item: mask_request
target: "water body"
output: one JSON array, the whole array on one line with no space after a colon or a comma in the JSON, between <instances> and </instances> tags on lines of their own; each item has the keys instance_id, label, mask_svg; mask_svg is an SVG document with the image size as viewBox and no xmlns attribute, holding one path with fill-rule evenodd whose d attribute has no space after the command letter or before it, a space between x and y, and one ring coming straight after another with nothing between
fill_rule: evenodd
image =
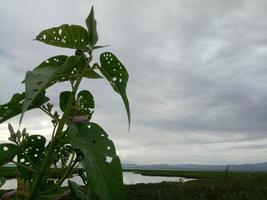
<instances>
[{"instance_id":1,"label":"water body","mask_svg":"<svg viewBox=\"0 0 267 200\"><path fill-rule=\"evenodd\" d=\"M130 184L147 183L153 183L168 182L185 182L194 180L196 179L192 179L180 177L174 177L156 176L146 176L139 174L138 174L131 172L123 172L124 184Z\"/></svg>"},{"instance_id":2,"label":"water body","mask_svg":"<svg viewBox=\"0 0 267 200\"><path fill-rule=\"evenodd\" d=\"M145 176L131 172L123 172L124 185L125 184L129 184L148 183L159 183L164 181L167 182L185 182L194 180L196 179L192 179L180 177L173 177L155 176ZM16 187L16 179L9 179L1 189L12 189ZM72 180L80 184L82 183L82 182L81 178L77 176L71 179ZM67 185L67 180L62 184L65 186Z\"/></svg>"}]
</instances>

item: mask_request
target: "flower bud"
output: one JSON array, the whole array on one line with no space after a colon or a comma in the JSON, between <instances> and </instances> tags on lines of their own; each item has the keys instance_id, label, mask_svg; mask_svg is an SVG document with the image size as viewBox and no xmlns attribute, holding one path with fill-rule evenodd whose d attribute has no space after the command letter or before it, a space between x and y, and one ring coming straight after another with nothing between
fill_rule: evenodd
<instances>
[{"instance_id":1,"label":"flower bud","mask_svg":"<svg viewBox=\"0 0 267 200\"><path fill-rule=\"evenodd\" d=\"M89 121L89 119L85 116L75 116L72 118L72 122L77 123L88 123Z\"/></svg>"},{"instance_id":2,"label":"flower bud","mask_svg":"<svg viewBox=\"0 0 267 200\"><path fill-rule=\"evenodd\" d=\"M11 124L9 123L8 122L8 127L10 134L11 138L16 136L16 134Z\"/></svg>"},{"instance_id":3,"label":"flower bud","mask_svg":"<svg viewBox=\"0 0 267 200\"><path fill-rule=\"evenodd\" d=\"M25 127L22 131L22 136L25 137L27 136L26 129Z\"/></svg>"},{"instance_id":4,"label":"flower bud","mask_svg":"<svg viewBox=\"0 0 267 200\"><path fill-rule=\"evenodd\" d=\"M19 139L20 138L22 134L21 133L19 129L16 133L16 135Z\"/></svg>"}]
</instances>

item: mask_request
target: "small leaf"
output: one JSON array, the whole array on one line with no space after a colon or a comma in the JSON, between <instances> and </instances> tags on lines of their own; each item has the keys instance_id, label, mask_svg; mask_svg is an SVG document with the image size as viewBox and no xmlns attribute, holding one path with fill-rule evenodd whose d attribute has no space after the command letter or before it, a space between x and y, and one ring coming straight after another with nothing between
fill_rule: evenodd
<instances>
[{"instance_id":1,"label":"small leaf","mask_svg":"<svg viewBox=\"0 0 267 200\"><path fill-rule=\"evenodd\" d=\"M81 58L80 56L72 56L67 58L63 64L61 60L64 57L58 58L61 61L56 63L58 64L53 63L52 62L50 66L50 62L48 59L48 63L44 62L32 71L28 71L26 75L25 82L25 100L23 103L22 110L22 114L20 119L20 123L21 121L25 112L31 104L41 92L45 91L45 89L51 86L57 82L65 81L69 80L69 77L72 72L74 68ZM53 57L53 61L57 61L57 59L57 58Z\"/></svg>"},{"instance_id":2,"label":"small leaf","mask_svg":"<svg viewBox=\"0 0 267 200\"><path fill-rule=\"evenodd\" d=\"M100 57L101 67L99 68L102 73L110 83L113 88L116 92L120 94L124 102L127 113L129 125L130 126L131 117L130 114L130 109L128 100L126 92L126 89L129 76L127 71L123 64L119 61L115 55L109 52L104 52L106 53L102 53Z\"/></svg>"},{"instance_id":3,"label":"small leaf","mask_svg":"<svg viewBox=\"0 0 267 200\"><path fill-rule=\"evenodd\" d=\"M104 48L109 46L111 45L101 45L99 46L94 46L93 49L97 49Z\"/></svg>"},{"instance_id":4,"label":"small leaf","mask_svg":"<svg viewBox=\"0 0 267 200\"><path fill-rule=\"evenodd\" d=\"M2 177L0 177L0 188L5 184L6 180L6 178Z\"/></svg>"},{"instance_id":5,"label":"small leaf","mask_svg":"<svg viewBox=\"0 0 267 200\"><path fill-rule=\"evenodd\" d=\"M80 200L89 200L89 197L86 196L85 193L82 192L80 186L76 183L72 181L68 180L69 189L70 188L72 193L75 197L75 199Z\"/></svg>"},{"instance_id":6,"label":"small leaf","mask_svg":"<svg viewBox=\"0 0 267 200\"><path fill-rule=\"evenodd\" d=\"M81 59L78 65L77 69L78 73L84 72L83 73L83 77L85 77L91 79L95 79L102 78L102 76L100 75L91 68L88 64L88 62L86 62L86 64L84 59ZM86 66L85 68L83 67Z\"/></svg>"},{"instance_id":7,"label":"small leaf","mask_svg":"<svg viewBox=\"0 0 267 200\"><path fill-rule=\"evenodd\" d=\"M22 106L24 101L25 95L25 93L20 93L22 94L17 93L13 95L13 96L9 102L3 105L0 105L0 123L2 123L7 120L21 113L22 113ZM28 108L27 110L31 110L32 109L37 108L49 100L49 98L45 97L45 92L41 92L31 104Z\"/></svg>"},{"instance_id":8,"label":"small leaf","mask_svg":"<svg viewBox=\"0 0 267 200\"><path fill-rule=\"evenodd\" d=\"M100 75L92 69L91 68L87 68L84 72L84 74L83 74L85 78L94 79L99 79L103 77Z\"/></svg>"},{"instance_id":9,"label":"small leaf","mask_svg":"<svg viewBox=\"0 0 267 200\"><path fill-rule=\"evenodd\" d=\"M0 144L0 166L1 166L7 163L12 161L16 154L18 148L17 145L9 143L2 143L4 144Z\"/></svg>"},{"instance_id":10,"label":"small leaf","mask_svg":"<svg viewBox=\"0 0 267 200\"><path fill-rule=\"evenodd\" d=\"M95 106L94 101L94 99L92 95L89 91L85 90L81 90L77 96L77 100L79 104L80 110L78 113L78 115L83 115L87 117L90 120L93 113L92 109L93 110Z\"/></svg>"},{"instance_id":11,"label":"small leaf","mask_svg":"<svg viewBox=\"0 0 267 200\"><path fill-rule=\"evenodd\" d=\"M72 93L73 92L67 91L63 91L62 93L61 91L60 98L60 108L62 112L64 112L66 108L67 104Z\"/></svg>"},{"instance_id":12,"label":"small leaf","mask_svg":"<svg viewBox=\"0 0 267 200\"><path fill-rule=\"evenodd\" d=\"M43 42L50 45L66 48L69 48L83 50L87 50L89 47L89 36L87 30L82 27L78 25L69 25L65 24L58 27L47 29L41 32L36 38L36 40Z\"/></svg>"},{"instance_id":13,"label":"small leaf","mask_svg":"<svg viewBox=\"0 0 267 200\"><path fill-rule=\"evenodd\" d=\"M72 146L68 144L65 145L59 149L60 154L60 158L62 166L63 167L66 165L73 150Z\"/></svg>"},{"instance_id":14,"label":"small leaf","mask_svg":"<svg viewBox=\"0 0 267 200\"><path fill-rule=\"evenodd\" d=\"M86 20L86 24L88 29L89 37L89 42L91 47L92 47L96 44L98 40L97 27L96 28L97 24L97 23L94 16L94 8L92 7L89 15Z\"/></svg>"},{"instance_id":15,"label":"small leaf","mask_svg":"<svg viewBox=\"0 0 267 200\"><path fill-rule=\"evenodd\" d=\"M73 147L80 150L82 153L84 158L82 164L85 169L86 174L88 183L87 187L93 192L97 194L100 200L123 200L124 198L123 180L122 175L122 169L121 164L119 158L116 154L115 148L113 143L108 137L107 133L98 125L94 123L88 123L88 125L80 124L76 125L72 124L68 127L67 133L70 138Z\"/></svg>"},{"instance_id":16,"label":"small leaf","mask_svg":"<svg viewBox=\"0 0 267 200\"><path fill-rule=\"evenodd\" d=\"M85 174L83 169L81 167L78 171L78 174L82 180L84 185L87 185L87 178L86 174Z\"/></svg>"}]
</instances>

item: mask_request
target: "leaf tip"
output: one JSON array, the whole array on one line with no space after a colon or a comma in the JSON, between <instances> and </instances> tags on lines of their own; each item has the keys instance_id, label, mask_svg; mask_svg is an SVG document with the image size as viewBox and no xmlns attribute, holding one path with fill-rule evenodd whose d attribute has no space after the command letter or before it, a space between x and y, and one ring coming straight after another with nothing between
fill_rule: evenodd
<instances>
[{"instance_id":1,"label":"leaf tip","mask_svg":"<svg viewBox=\"0 0 267 200\"><path fill-rule=\"evenodd\" d=\"M22 121L23 117L23 114L21 114L19 122L19 126L21 126Z\"/></svg>"},{"instance_id":2,"label":"leaf tip","mask_svg":"<svg viewBox=\"0 0 267 200\"><path fill-rule=\"evenodd\" d=\"M90 15L91 13L94 14L94 6L91 7Z\"/></svg>"}]
</instances>

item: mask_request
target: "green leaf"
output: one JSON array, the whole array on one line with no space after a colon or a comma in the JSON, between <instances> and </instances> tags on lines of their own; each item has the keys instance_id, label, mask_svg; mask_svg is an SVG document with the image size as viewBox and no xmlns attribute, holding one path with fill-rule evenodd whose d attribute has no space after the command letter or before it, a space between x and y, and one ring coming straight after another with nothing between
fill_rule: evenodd
<instances>
[{"instance_id":1,"label":"green leaf","mask_svg":"<svg viewBox=\"0 0 267 200\"><path fill-rule=\"evenodd\" d=\"M59 67L65 63L68 57L69 56L62 55L58 55L60 56L55 56L48 59L42 63L37 67L34 69L48 67L52 66ZM94 79L102 78L102 76L100 75L91 68L88 65L83 73L83 76L87 78ZM72 71L72 73L76 72L81 73L84 69L85 64L86 64L84 59L81 58L81 56L77 56L77 60L78 59L80 58L79 62L76 64ZM68 77L70 72L68 71L69 69L64 72L62 72L61 77L62 78L58 80L59 82L68 81L70 77Z\"/></svg>"},{"instance_id":2,"label":"green leaf","mask_svg":"<svg viewBox=\"0 0 267 200\"><path fill-rule=\"evenodd\" d=\"M71 140L73 147L80 150L82 153L84 158L83 159L82 164L85 169L86 174L88 179L88 186L91 190L99 196L99 200L124 200L124 191L122 173L122 169L119 157L116 154L115 147L112 141L108 137L107 133L98 125L94 123L88 123L88 125L81 124L77 125L71 124L68 129L67 133Z\"/></svg>"},{"instance_id":3,"label":"green leaf","mask_svg":"<svg viewBox=\"0 0 267 200\"><path fill-rule=\"evenodd\" d=\"M24 139L20 147L20 150L17 155L18 163L27 167L35 168L40 168L42 162L45 155L45 146L46 140L44 136L40 135L31 135ZM33 172L21 166L18 166L18 170L22 178L27 180L31 180L35 177L33 177Z\"/></svg>"},{"instance_id":4,"label":"green leaf","mask_svg":"<svg viewBox=\"0 0 267 200\"><path fill-rule=\"evenodd\" d=\"M120 94L124 102L124 103L127 113L129 125L130 126L131 117L130 112L129 102L127 97L126 90L128 80L129 76L127 71L123 64L119 61L115 55L109 52L105 52L100 55L100 59L101 65L100 70L107 80L108 80L115 91Z\"/></svg>"},{"instance_id":5,"label":"green leaf","mask_svg":"<svg viewBox=\"0 0 267 200\"><path fill-rule=\"evenodd\" d=\"M99 79L103 77L100 75L92 69L91 68L87 68L84 72L83 76L86 78L93 79Z\"/></svg>"},{"instance_id":6,"label":"green leaf","mask_svg":"<svg viewBox=\"0 0 267 200\"><path fill-rule=\"evenodd\" d=\"M20 123L21 121L25 112L31 104L41 92L42 92L47 88L58 82L65 81L69 80L70 75L72 74L75 67L81 58L80 56L73 56L66 58L64 64L62 59L66 57L58 56L56 57L51 58L46 62L47 61L44 62L32 71L28 71L26 75L25 82L25 101L23 102L21 120L20 118ZM56 62L50 63L51 59Z\"/></svg>"},{"instance_id":7,"label":"green leaf","mask_svg":"<svg viewBox=\"0 0 267 200\"><path fill-rule=\"evenodd\" d=\"M69 189L70 188L72 193L75 197L75 199L80 200L89 200L89 197L86 196L85 193L82 192L80 186L76 183L72 181L68 180Z\"/></svg>"},{"instance_id":8,"label":"green leaf","mask_svg":"<svg viewBox=\"0 0 267 200\"><path fill-rule=\"evenodd\" d=\"M50 45L66 48L69 48L83 50L88 50L89 46L89 36L87 30L82 27L78 25L71 25L65 24L58 27L47 29L41 32L36 38L36 40L43 42Z\"/></svg>"},{"instance_id":9,"label":"green leaf","mask_svg":"<svg viewBox=\"0 0 267 200\"><path fill-rule=\"evenodd\" d=\"M96 29L97 23L94 16L94 8L92 7L89 15L86 20L86 24L88 29L89 39L90 46L92 47L97 43L98 39L97 28Z\"/></svg>"},{"instance_id":10,"label":"green leaf","mask_svg":"<svg viewBox=\"0 0 267 200\"><path fill-rule=\"evenodd\" d=\"M9 102L0 106L0 123L2 123L7 120L21 113L22 113L22 105L24 101L25 95L25 93L20 93L22 94L17 93L15 94L14 94ZM37 108L49 100L49 98L45 97L45 92L41 92L31 104L28 108L27 110L31 110L32 109Z\"/></svg>"},{"instance_id":11,"label":"green leaf","mask_svg":"<svg viewBox=\"0 0 267 200\"><path fill-rule=\"evenodd\" d=\"M0 177L0 188L5 184L6 180L6 178L2 177Z\"/></svg>"},{"instance_id":12,"label":"green leaf","mask_svg":"<svg viewBox=\"0 0 267 200\"><path fill-rule=\"evenodd\" d=\"M61 91L60 98L60 108L62 112L64 112L66 108L67 104L72 93L73 92L67 91L63 91L62 93Z\"/></svg>"},{"instance_id":13,"label":"green leaf","mask_svg":"<svg viewBox=\"0 0 267 200\"><path fill-rule=\"evenodd\" d=\"M0 166L1 166L7 163L12 161L16 154L18 148L17 145L9 143L2 143L4 144L0 144Z\"/></svg>"},{"instance_id":14,"label":"green leaf","mask_svg":"<svg viewBox=\"0 0 267 200\"><path fill-rule=\"evenodd\" d=\"M90 120L93 113L93 110L95 106L94 102L94 98L90 92L86 90L81 90L77 96L77 100L80 108L78 115L82 115L87 116L89 120Z\"/></svg>"},{"instance_id":15,"label":"green leaf","mask_svg":"<svg viewBox=\"0 0 267 200\"><path fill-rule=\"evenodd\" d=\"M65 145L59 149L60 155L60 160L63 167L66 165L69 159L71 154L73 151L73 149L71 145L69 144L67 144Z\"/></svg>"},{"instance_id":16,"label":"green leaf","mask_svg":"<svg viewBox=\"0 0 267 200\"><path fill-rule=\"evenodd\" d=\"M60 82L69 81L71 77L69 76L80 70L85 66L81 64L83 63L80 61L83 60L81 56L70 56L70 57L63 55L59 55L50 58L43 62L33 70L48 68L52 68L56 70L57 79L52 82L53 85L56 82Z\"/></svg>"},{"instance_id":17,"label":"green leaf","mask_svg":"<svg viewBox=\"0 0 267 200\"><path fill-rule=\"evenodd\" d=\"M76 116L85 116L90 120L93 113L94 105L95 107L94 100L94 99L92 95L89 91L85 90L83 90L78 93L77 98L75 109L75 110L73 109L74 112ZM68 101L72 93L69 91L65 91L60 94L60 109L64 112L66 108ZM74 100L73 102L75 102Z\"/></svg>"},{"instance_id":18,"label":"green leaf","mask_svg":"<svg viewBox=\"0 0 267 200\"><path fill-rule=\"evenodd\" d=\"M84 72L83 73L83 77L85 77L91 79L98 79L103 77L100 75L91 68L88 64L88 62L86 62L86 64L84 59L81 59L77 68L78 73ZM86 66L85 68L83 67Z\"/></svg>"},{"instance_id":19,"label":"green leaf","mask_svg":"<svg viewBox=\"0 0 267 200\"><path fill-rule=\"evenodd\" d=\"M104 48L109 46L111 45L101 45L99 46L94 46L93 49L97 49Z\"/></svg>"}]
</instances>

